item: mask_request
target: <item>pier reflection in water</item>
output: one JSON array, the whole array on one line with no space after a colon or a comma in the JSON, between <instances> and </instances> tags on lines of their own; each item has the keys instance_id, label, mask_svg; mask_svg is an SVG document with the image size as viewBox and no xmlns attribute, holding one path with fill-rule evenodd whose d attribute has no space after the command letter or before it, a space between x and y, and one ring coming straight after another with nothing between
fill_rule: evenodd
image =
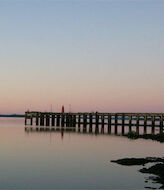
<instances>
[{"instance_id":1,"label":"pier reflection in water","mask_svg":"<svg viewBox=\"0 0 164 190\"><path fill-rule=\"evenodd\" d=\"M112 134L117 135L124 135L131 131L136 131L140 134L159 134L160 132L160 131L159 127L154 127L153 132L152 131L152 126L146 127L146 131L141 125L141 127L135 126L136 125L130 127L125 125L124 126L120 125L116 126L115 125L111 125L110 130L109 127L105 125L103 128L100 124L97 128L95 125L89 126L84 127L82 124L79 128L79 126L71 127L61 127L40 126L36 126L26 125L25 127L25 131L28 132L60 132L64 134L65 132L80 133L87 133L95 135L101 134L108 135Z\"/></svg>"},{"instance_id":2,"label":"pier reflection in water","mask_svg":"<svg viewBox=\"0 0 164 190\"><path fill-rule=\"evenodd\" d=\"M121 166L110 162L110 161L128 157L129 158L133 157L137 158L144 157L162 157L164 154L164 144L150 140L138 139L134 141L121 136L121 124L118 128L117 135L112 135L115 134L114 124L111 128L111 133L108 132L108 126L104 125L104 130L101 129L101 123L99 126L99 133L95 133L95 124L90 131L88 123L85 131L82 124L80 126L80 131L78 125L72 128L64 126L63 128L61 127L26 125L26 130L25 132L24 118L12 119L0 118L0 148L1 152L0 163L0 189L7 189L11 190L16 189L67 189L109 189L113 190L124 189L133 190L144 189L145 184L143 175L138 172L140 168L139 166L127 167ZM125 133L128 132L129 127L125 125ZM147 127L147 133L151 131L151 127ZM140 133L143 133L142 127L140 127ZM135 130L136 126L132 126L132 130ZM153 183L151 187L157 187Z\"/></svg>"},{"instance_id":3,"label":"pier reflection in water","mask_svg":"<svg viewBox=\"0 0 164 190\"><path fill-rule=\"evenodd\" d=\"M124 130L122 130L123 126L119 125L118 127L117 125L117 131L115 125L111 125L110 130L109 130L108 126L101 127L103 126L101 125L100 124L97 128L95 125L89 126L89 125L85 127L83 125L79 127L78 125L74 127L59 127L39 126L41 127L35 126L26 126L25 130L27 134L28 133L55 133L55 135L61 135L61 139L64 139L64 135L71 134L81 134L83 135L88 134L89 136L93 135L95 136L99 135L109 137L109 139L111 138L112 134L116 137L123 135L128 132L137 129L140 134L148 134L152 133L152 128L151 126L146 128L148 130L144 130L144 128L137 128L137 126L134 126L129 128L129 126L124 126ZM159 187L160 185L155 183L157 178L158 177L153 177L153 178L150 176L145 178L145 182L148 183L149 181L149 186L145 186L145 188L148 188L153 189ZM160 131L159 127L155 127L157 128L154 128L153 134L155 133L159 134L160 132ZM135 170L138 171L138 169ZM132 189L135 187L131 188Z\"/></svg>"}]
</instances>

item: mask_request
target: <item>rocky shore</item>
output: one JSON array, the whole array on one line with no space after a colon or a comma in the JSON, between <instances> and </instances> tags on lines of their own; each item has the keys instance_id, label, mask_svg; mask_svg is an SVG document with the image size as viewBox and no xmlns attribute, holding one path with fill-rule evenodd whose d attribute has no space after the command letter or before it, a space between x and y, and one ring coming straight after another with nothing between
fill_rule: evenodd
<instances>
[{"instance_id":1,"label":"rocky shore","mask_svg":"<svg viewBox=\"0 0 164 190\"><path fill-rule=\"evenodd\" d=\"M140 165L145 166L139 170L139 172L143 173L152 174L156 176L154 177L149 177L149 180L151 180L155 183L160 183L161 185L159 189L164 189L164 158L150 157L148 157L144 158L126 158L115 160L110 161L121 165L127 166ZM150 163L156 163L153 166L149 167L145 167L146 163L147 164ZM146 187L145 188L153 189L157 189L158 188Z\"/></svg>"},{"instance_id":2,"label":"rocky shore","mask_svg":"<svg viewBox=\"0 0 164 190\"><path fill-rule=\"evenodd\" d=\"M142 134L142 135L136 132L132 132L134 131L130 132L129 133L124 135L125 136L131 139L136 139L140 138L144 139L148 139L160 142L162 142L160 143L164 142L164 133L158 134Z\"/></svg>"}]
</instances>

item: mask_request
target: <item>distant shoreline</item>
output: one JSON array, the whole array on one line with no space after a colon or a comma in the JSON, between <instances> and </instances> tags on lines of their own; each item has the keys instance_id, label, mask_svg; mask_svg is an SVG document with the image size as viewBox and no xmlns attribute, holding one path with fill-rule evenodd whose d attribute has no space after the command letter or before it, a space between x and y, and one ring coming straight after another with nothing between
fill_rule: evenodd
<instances>
[{"instance_id":1,"label":"distant shoreline","mask_svg":"<svg viewBox=\"0 0 164 190\"><path fill-rule=\"evenodd\" d=\"M12 114L8 115L4 114L0 114L0 117L15 118L23 118L25 116L21 114Z\"/></svg>"}]
</instances>

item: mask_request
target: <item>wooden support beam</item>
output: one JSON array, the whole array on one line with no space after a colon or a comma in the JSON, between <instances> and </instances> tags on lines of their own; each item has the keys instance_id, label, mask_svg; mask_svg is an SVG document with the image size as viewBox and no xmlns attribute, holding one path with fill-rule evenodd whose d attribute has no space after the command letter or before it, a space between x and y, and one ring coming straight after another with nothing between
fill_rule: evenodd
<instances>
[{"instance_id":1,"label":"wooden support beam","mask_svg":"<svg viewBox=\"0 0 164 190\"><path fill-rule=\"evenodd\" d=\"M98 129L99 121L99 116L96 112L96 129Z\"/></svg>"},{"instance_id":2,"label":"wooden support beam","mask_svg":"<svg viewBox=\"0 0 164 190\"><path fill-rule=\"evenodd\" d=\"M78 126L80 129L81 119L81 115L79 113L78 118Z\"/></svg>"},{"instance_id":3,"label":"wooden support beam","mask_svg":"<svg viewBox=\"0 0 164 190\"><path fill-rule=\"evenodd\" d=\"M147 116L144 116L144 134L148 133L147 132Z\"/></svg>"},{"instance_id":4,"label":"wooden support beam","mask_svg":"<svg viewBox=\"0 0 164 190\"><path fill-rule=\"evenodd\" d=\"M104 115L101 116L102 124L102 129L104 129Z\"/></svg>"},{"instance_id":5,"label":"wooden support beam","mask_svg":"<svg viewBox=\"0 0 164 190\"><path fill-rule=\"evenodd\" d=\"M139 133L139 129L140 121L140 116L138 114L136 118L137 119L136 124L136 132Z\"/></svg>"},{"instance_id":6,"label":"wooden support beam","mask_svg":"<svg viewBox=\"0 0 164 190\"><path fill-rule=\"evenodd\" d=\"M69 114L66 114L66 127L69 127Z\"/></svg>"},{"instance_id":7,"label":"wooden support beam","mask_svg":"<svg viewBox=\"0 0 164 190\"><path fill-rule=\"evenodd\" d=\"M126 133L125 132L125 116L126 115L122 114L122 134Z\"/></svg>"},{"instance_id":8,"label":"wooden support beam","mask_svg":"<svg viewBox=\"0 0 164 190\"><path fill-rule=\"evenodd\" d=\"M46 126L50 126L50 117L47 113L46 118Z\"/></svg>"},{"instance_id":9,"label":"wooden support beam","mask_svg":"<svg viewBox=\"0 0 164 190\"><path fill-rule=\"evenodd\" d=\"M51 126L53 126L54 128L55 124L55 115L52 115L51 122Z\"/></svg>"},{"instance_id":10,"label":"wooden support beam","mask_svg":"<svg viewBox=\"0 0 164 190\"><path fill-rule=\"evenodd\" d=\"M30 124L32 127L33 123L33 116L31 116L30 120Z\"/></svg>"},{"instance_id":11,"label":"wooden support beam","mask_svg":"<svg viewBox=\"0 0 164 190\"><path fill-rule=\"evenodd\" d=\"M160 119L160 134L163 133L163 116L161 114Z\"/></svg>"},{"instance_id":12,"label":"wooden support beam","mask_svg":"<svg viewBox=\"0 0 164 190\"><path fill-rule=\"evenodd\" d=\"M136 117L136 125L139 126L140 124L140 116L138 114Z\"/></svg>"},{"instance_id":13,"label":"wooden support beam","mask_svg":"<svg viewBox=\"0 0 164 190\"><path fill-rule=\"evenodd\" d=\"M125 124L125 116L126 115L122 114L122 126L126 125Z\"/></svg>"},{"instance_id":14,"label":"wooden support beam","mask_svg":"<svg viewBox=\"0 0 164 190\"><path fill-rule=\"evenodd\" d=\"M108 114L108 133L111 133L111 116L112 115Z\"/></svg>"},{"instance_id":15,"label":"wooden support beam","mask_svg":"<svg viewBox=\"0 0 164 190\"><path fill-rule=\"evenodd\" d=\"M118 124L118 116L119 115L115 114L115 126L119 125Z\"/></svg>"},{"instance_id":16,"label":"wooden support beam","mask_svg":"<svg viewBox=\"0 0 164 190\"><path fill-rule=\"evenodd\" d=\"M76 127L76 115L71 116L73 117L73 127Z\"/></svg>"},{"instance_id":17,"label":"wooden support beam","mask_svg":"<svg viewBox=\"0 0 164 190\"><path fill-rule=\"evenodd\" d=\"M27 116L25 116L25 125L27 125Z\"/></svg>"},{"instance_id":18,"label":"wooden support beam","mask_svg":"<svg viewBox=\"0 0 164 190\"><path fill-rule=\"evenodd\" d=\"M133 131L132 130L132 117L133 116L129 115L129 132Z\"/></svg>"},{"instance_id":19,"label":"wooden support beam","mask_svg":"<svg viewBox=\"0 0 164 190\"><path fill-rule=\"evenodd\" d=\"M39 124L39 117L40 116L36 115L36 126L40 125Z\"/></svg>"},{"instance_id":20,"label":"wooden support beam","mask_svg":"<svg viewBox=\"0 0 164 190\"><path fill-rule=\"evenodd\" d=\"M40 126L44 126L44 115L42 113L40 116Z\"/></svg>"},{"instance_id":21,"label":"wooden support beam","mask_svg":"<svg viewBox=\"0 0 164 190\"><path fill-rule=\"evenodd\" d=\"M56 120L56 126L58 126L59 128L60 124L60 115L58 114L55 116L57 117Z\"/></svg>"},{"instance_id":22,"label":"wooden support beam","mask_svg":"<svg viewBox=\"0 0 164 190\"><path fill-rule=\"evenodd\" d=\"M62 112L61 117L61 126L64 127L65 121L65 116Z\"/></svg>"},{"instance_id":23,"label":"wooden support beam","mask_svg":"<svg viewBox=\"0 0 164 190\"><path fill-rule=\"evenodd\" d=\"M73 127L73 121L72 114L69 114L69 127Z\"/></svg>"},{"instance_id":24,"label":"wooden support beam","mask_svg":"<svg viewBox=\"0 0 164 190\"><path fill-rule=\"evenodd\" d=\"M155 131L155 117L153 116L151 116L152 126L152 132L154 135Z\"/></svg>"},{"instance_id":25,"label":"wooden support beam","mask_svg":"<svg viewBox=\"0 0 164 190\"><path fill-rule=\"evenodd\" d=\"M84 129L86 129L87 123L87 115L85 114L83 114L83 125Z\"/></svg>"},{"instance_id":26,"label":"wooden support beam","mask_svg":"<svg viewBox=\"0 0 164 190\"><path fill-rule=\"evenodd\" d=\"M90 127L92 127L93 121L93 117L91 113L89 116L89 119Z\"/></svg>"},{"instance_id":27,"label":"wooden support beam","mask_svg":"<svg viewBox=\"0 0 164 190\"><path fill-rule=\"evenodd\" d=\"M119 133L118 132L118 126L119 125L115 124L115 134Z\"/></svg>"}]
</instances>

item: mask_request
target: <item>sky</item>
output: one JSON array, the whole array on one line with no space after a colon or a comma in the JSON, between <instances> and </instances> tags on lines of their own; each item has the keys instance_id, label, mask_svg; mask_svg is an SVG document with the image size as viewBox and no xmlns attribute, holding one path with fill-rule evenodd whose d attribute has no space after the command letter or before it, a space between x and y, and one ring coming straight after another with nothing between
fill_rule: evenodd
<instances>
[{"instance_id":1,"label":"sky","mask_svg":"<svg viewBox=\"0 0 164 190\"><path fill-rule=\"evenodd\" d=\"M164 112L164 34L164 1L160 0L69 0L8 0L0 0L0 113L23 113L27 110L50 111L52 106L52 112L61 111L61 106L64 105L66 111L79 112L91 111L108 112Z\"/></svg>"}]
</instances>

